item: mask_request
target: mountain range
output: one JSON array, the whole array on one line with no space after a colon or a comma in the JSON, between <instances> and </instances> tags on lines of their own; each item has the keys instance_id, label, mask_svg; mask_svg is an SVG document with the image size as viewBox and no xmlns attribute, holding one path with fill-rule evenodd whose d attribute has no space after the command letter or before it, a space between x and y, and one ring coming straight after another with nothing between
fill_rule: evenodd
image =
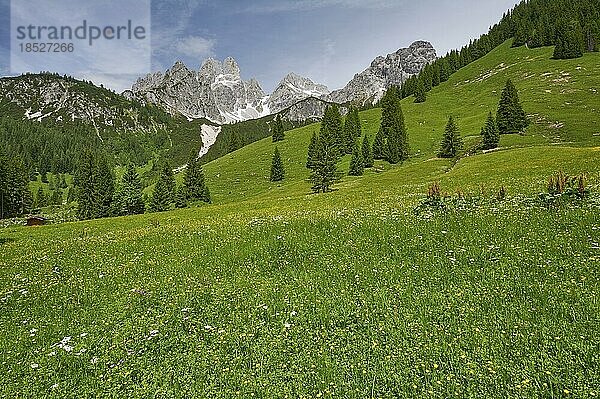
<instances>
[{"instance_id":1,"label":"mountain range","mask_svg":"<svg viewBox=\"0 0 600 399\"><path fill-rule=\"evenodd\" d=\"M294 106L294 111L283 113L290 120L304 120L319 116L324 103L332 102L340 104L353 103L361 106L374 104L379 101L386 89L393 85L399 86L410 77L419 73L424 66L436 60L436 52L431 43L424 41L416 41L407 48L403 48L384 57L380 56L373 60L369 67L354 77L344 88L332 92L324 85L316 83L310 79L291 73L284 77L271 94L266 94L256 79L245 81L241 78L240 68L235 59L230 57L221 62L211 58L207 59L198 71L193 71L179 61L164 73L157 72L138 79L131 89L122 93L127 99L156 104L173 113L179 113L190 119L206 118L219 124L243 121L281 112ZM313 101L304 102L307 98Z\"/></svg>"}]
</instances>

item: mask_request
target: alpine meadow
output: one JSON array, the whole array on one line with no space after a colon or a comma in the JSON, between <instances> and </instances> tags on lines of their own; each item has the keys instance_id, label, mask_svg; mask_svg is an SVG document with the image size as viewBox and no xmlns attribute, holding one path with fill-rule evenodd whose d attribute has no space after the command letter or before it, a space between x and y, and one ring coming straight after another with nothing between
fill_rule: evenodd
<instances>
[{"instance_id":1,"label":"alpine meadow","mask_svg":"<svg viewBox=\"0 0 600 399\"><path fill-rule=\"evenodd\" d=\"M464 47L439 56L430 42L419 41L386 56L380 56L337 91L290 72L268 95L256 79L244 80L236 59L206 59L197 72L178 61L171 69L141 77L120 94L99 84L55 71L0 77L0 398L600 398L600 5L597 0L528 0L516 5L476 40L462 34ZM289 13L367 12L354 2L333 2L336 6L267 1L253 3L258 10L239 10L251 22L259 12Z\"/></svg>"}]
</instances>

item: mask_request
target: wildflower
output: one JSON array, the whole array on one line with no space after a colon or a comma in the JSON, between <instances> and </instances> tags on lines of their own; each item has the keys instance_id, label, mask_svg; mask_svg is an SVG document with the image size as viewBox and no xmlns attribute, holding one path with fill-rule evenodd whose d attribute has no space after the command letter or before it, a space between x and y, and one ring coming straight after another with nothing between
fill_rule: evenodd
<instances>
[{"instance_id":1,"label":"wildflower","mask_svg":"<svg viewBox=\"0 0 600 399\"><path fill-rule=\"evenodd\" d=\"M36 369L40 366L36 363L34 363L30 365L32 369Z\"/></svg>"}]
</instances>

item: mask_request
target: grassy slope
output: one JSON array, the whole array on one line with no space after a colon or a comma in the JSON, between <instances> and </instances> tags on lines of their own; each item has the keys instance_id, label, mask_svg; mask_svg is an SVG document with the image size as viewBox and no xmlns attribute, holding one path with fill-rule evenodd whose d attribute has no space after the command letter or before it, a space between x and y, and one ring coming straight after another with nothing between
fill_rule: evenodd
<instances>
[{"instance_id":1,"label":"grassy slope","mask_svg":"<svg viewBox=\"0 0 600 399\"><path fill-rule=\"evenodd\" d=\"M584 171L597 172L595 165L587 160L599 159L598 151L581 149L575 159L559 156L555 160L546 154L563 154L562 150L554 151L548 146L600 146L600 95L597 90L600 73L600 54L587 54L581 59L565 61L550 60L552 48L530 50L525 48L512 49L507 42L480 60L460 70L447 82L433 89L424 104L414 104L411 97L402 102L414 158L408 162L408 167L423 171L422 180L448 180L450 176L443 173L451 165L449 161L431 160L435 155L449 114L455 116L468 145L477 139L488 112L496 109L501 91L507 79L512 79L520 91L521 100L533 123L525 136L514 135L502 136L501 150L537 145L542 147L517 152L505 151L490 156L482 155L461 160L456 169L466 170L485 165L484 159L495 165L499 163L510 164L513 160L518 173L529 173L528 165L536 168L544 166L540 173L548 173L553 169L563 168L571 172ZM304 166L308 144L312 133L320 128L317 124L287 132L286 141L278 144L286 167L287 177L282 186L269 182L270 164L274 146L269 139L264 139L206 165L205 170L216 203L240 201L262 193L268 196L300 196L309 192L309 183L303 182L309 175ZM379 126L380 110L374 109L360 113L364 131L373 138ZM377 163L380 169L398 169L392 173L398 182L405 181L406 166L399 169L384 163ZM469 177L459 174L455 186L470 185ZM498 175L490 169L490 184L506 184L497 180ZM342 171L348 171L349 160L347 156L341 166ZM378 180L368 180L376 185ZM381 179L387 185L389 179ZM355 179L346 178L350 183Z\"/></svg>"},{"instance_id":2,"label":"grassy slope","mask_svg":"<svg viewBox=\"0 0 600 399\"><path fill-rule=\"evenodd\" d=\"M595 207L552 211L523 209L509 201L494 207L422 220L408 211L430 181L441 180L444 187L476 190L481 182L491 189L505 183L513 193L541 191L548 174L557 169L598 173L600 160L593 114L581 106L568 105L561 111L544 111L544 80L520 79L517 65L481 84L483 94L474 102L484 104L474 118L466 118L473 105L454 98L478 86L458 83L471 78L467 72L493 69L501 58L508 64L529 53L524 49L508 50L506 45L433 91L425 105L403 103L414 149L422 153L400 168L379 163L384 172L344 180L335 193L310 196L304 165L306 146L315 125L289 132L280 149L287 162L288 178L281 187L267 182L273 144L265 139L205 166L217 205L165 213L43 227L38 229L12 228L0 231L0 382L0 396L111 397L186 396L217 397L433 397L594 397L598 395L598 318L600 215ZM528 136L503 137L504 150L463 159L447 174L451 162L432 158L448 109L458 116L464 135L476 134L508 74L522 90L526 110L565 123L561 139L578 143L554 146L556 131L543 121L531 128ZM549 104L583 101L590 106L595 98L583 92L561 95L549 93ZM599 55L589 55L582 60L560 62L561 70L576 71L578 63L591 70ZM378 127L379 110L361 113L365 128L372 136ZM560 89L571 90L594 83L590 77ZM539 73L554 61L526 63ZM70 353L55 345L69 336Z\"/></svg>"}]
</instances>

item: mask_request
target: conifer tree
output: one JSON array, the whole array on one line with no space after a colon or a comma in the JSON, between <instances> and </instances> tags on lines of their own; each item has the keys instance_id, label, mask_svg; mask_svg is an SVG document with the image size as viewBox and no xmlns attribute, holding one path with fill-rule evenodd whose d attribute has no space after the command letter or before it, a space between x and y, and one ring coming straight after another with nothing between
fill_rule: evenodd
<instances>
[{"instance_id":1,"label":"conifer tree","mask_svg":"<svg viewBox=\"0 0 600 399\"><path fill-rule=\"evenodd\" d=\"M500 137L496 122L491 112L490 112L481 133L483 137L483 149L492 149L498 147Z\"/></svg>"},{"instance_id":2,"label":"conifer tree","mask_svg":"<svg viewBox=\"0 0 600 399\"><path fill-rule=\"evenodd\" d=\"M62 203L63 197L61 192L60 189L56 188L52 193L51 199L50 200L50 204L53 205L62 205Z\"/></svg>"},{"instance_id":3,"label":"conifer tree","mask_svg":"<svg viewBox=\"0 0 600 399\"><path fill-rule=\"evenodd\" d=\"M95 181L96 161L94 152L90 149L85 149L80 158L74 179L75 186L77 187L78 218L82 220L91 219L95 218L97 213L97 203L95 185ZM40 208L39 199L37 199L37 204Z\"/></svg>"},{"instance_id":4,"label":"conifer tree","mask_svg":"<svg viewBox=\"0 0 600 399\"><path fill-rule=\"evenodd\" d=\"M184 181L183 185L185 190L187 201L201 201L209 203L211 202L209 191L206 184L205 177L201 163L194 155L188 163L188 165L184 177Z\"/></svg>"},{"instance_id":5,"label":"conifer tree","mask_svg":"<svg viewBox=\"0 0 600 399\"><path fill-rule=\"evenodd\" d=\"M502 92L498 110L497 112L496 121L500 134L521 133L529 124L525 113L520 103L517 90L511 80L508 80Z\"/></svg>"},{"instance_id":6,"label":"conifer tree","mask_svg":"<svg viewBox=\"0 0 600 399\"><path fill-rule=\"evenodd\" d=\"M459 132L458 128L455 123L453 117L451 116L448 121L445 130L440 150L437 157L444 158L451 158L455 157L460 149L462 149L462 139Z\"/></svg>"},{"instance_id":7,"label":"conifer tree","mask_svg":"<svg viewBox=\"0 0 600 399\"><path fill-rule=\"evenodd\" d=\"M354 145L356 138L359 138L362 134L360 119L358 108L351 106L345 121L344 126L345 154L351 154L353 150Z\"/></svg>"},{"instance_id":8,"label":"conifer tree","mask_svg":"<svg viewBox=\"0 0 600 399\"><path fill-rule=\"evenodd\" d=\"M165 163L163 167L158 181L155 186L150 203L150 210L153 212L161 212L169 210L173 204L175 192L175 181L172 169L168 163Z\"/></svg>"},{"instance_id":9,"label":"conifer tree","mask_svg":"<svg viewBox=\"0 0 600 399\"><path fill-rule=\"evenodd\" d=\"M326 107L322 123L321 121L322 127L321 132L326 131L329 136L331 136L332 143L337 151L337 156L341 156L344 152L345 144L343 131L343 127L342 118L337 105L333 104Z\"/></svg>"},{"instance_id":10,"label":"conifer tree","mask_svg":"<svg viewBox=\"0 0 600 399\"><path fill-rule=\"evenodd\" d=\"M38 189L35 200L36 208L40 208L48 206L48 198L42 186L41 188L41 185Z\"/></svg>"},{"instance_id":11,"label":"conifer tree","mask_svg":"<svg viewBox=\"0 0 600 399\"><path fill-rule=\"evenodd\" d=\"M275 149L272 160L270 179L271 182L278 182L284 180L285 173L283 163L277 146Z\"/></svg>"},{"instance_id":12,"label":"conifer tree","mask_svg":"<svg viewBox=\"0 0 600 399\"><path fill-rule=\"evenodd\" d=\"M179 209L181 209L187 207L188 203L187 202L187 196L186 189L184 185L179 185L176 190L175 201L175 207Z\"/></svg>"},{"instance_id":13,"label":"conifer tree","mask_svg":"<svg viewBox=\"0 0 600 399\"><path fill-rule=\"evenodd\" d=\"M272 134L272 141L275 142L283 141L285 137L285 133L283 124L282 119L280 114L278 114L275 119L273 123Z\"/></svg>"},{"instance_id":14,"label":"conifer tree","mask_svg":"<svg viewBox=\"0 0 600 399\"><path fill-rule=\"evenodd\" d=\"M318 138L317 133L315 130L312 135L311 140L309 144L308 151L306 166L308 169L312 169L314 166L314 162L316 158L318 146Z\"/></svg>"},{"instance_id":15,"label":"conifer tree","mask_svg":"<svg viewBox=\"0 0 600 399\"><path fill-rule=\"evenodd\" d=\"M123 215L132 215L145 213L145 205L142 198L142 186L140 178L133 164L129 164L125 173L122 179L122 190L121 209Z\"/></svg>"},{"instance_id":16,"label":"conifer tree","mask_svg":"<svg viewBox=\"0 0 600 399\"><path fill-rule=\"evenodd\" d=\"M331 187L340 179L340 174L337 168L337 164L340 155L339 148L340 142L336 139L340 137L341 133L341 119L336 105L327 107L322 123L314 157L311 178L313 192L318 193L325 193L331 191Z\"/></svg>"},{"instance_id":17,"label":"conifer tree","mask_svg":"<svg viewBox=\"0 0 600 399\"><path fill-rule=\"evenodd\" d=\"M556 44L553 58L558 59L572 59L582 57L585 49L585 45L583 33L580 25L578 21L574 21L570 26L563 21L559 26L557 32Z\"/></svg>"},{"instance_id":18,"label":"conifer tree","mask_svg":"<svg viewBox=\"0 0 600 399\"><path fill-rule=\"evenodd\" d=\"M381 127L383 131L383 135L387 138L384 153L386 160L392 164L396 164L407 159L409 154L407 129L405 128L404 118L399 98L396 90L389 90L384 97L382 113Z\"/></svg>"},{"instance_id":19,"label":"conifer tree","mask_svg":"<svg viewBox=\"0 0 600 399\"><path fill-rule=\"evenodd\" d=\"M361 150L358 144L358 140L355 140L350 165L349 175L354 176L362 176L364 173L364 161Z\"/></svg>"},{"instance_id":20,"label":"conifer tree","mask_svg":"<svg viewBox=\"0 0 600 399\"><path fill-rule=\"evenodd\" d=\"M417 103L424 103L426 100L426 96L425 87L422 81L420 79L415 94L415 98L414 102Z\"/></svg>"},{"instance_id":21,"label":"conifer tree","mask_svg":"<svg viewBox=\"0 0 600 399\"><path fill-rule=\"evenodd\" d=\"M115 177L112 171L105 156L99 156L94 169L94 186L95 204L96 208L95 217L100 218L111 216L113 205L112 206L115 189Z\"/></svg>"},{"instance_id":22,"label":"conifer tree","mask_svg":"<svg viewBox=\"0 0 600 399\"><path fill-rule=\"evenodd\" d=\"M229 136L228 147L228 153L234 152L240 148L241 148L241 141L237 132L236 131L232 131Z\"/></svg>"},{"instance_id":23,"label":"conifer tree","mask_svg":"<svg viewBox=\"0 0 600 399\"><path fill-rule=\"evenodd\" d=\"M372 147L372 150L373 158L378 160L382 160L384 157L385 138L384 133L382 128L380 128L377 133L374 140Z\"/></svg>"},{"instance_id":24,"label":"conifer tree","mask_svg":"<svg viewBox=\"0 0 600 399\"><path fill-rule=\"evenodd\" d=\"M364 162L364 166L365 168L369 168L374 166L374 161L372 149L370 142L369 137L365 134L362 141L362 146L361 150Z\"/></svg>"}]
</instances>

